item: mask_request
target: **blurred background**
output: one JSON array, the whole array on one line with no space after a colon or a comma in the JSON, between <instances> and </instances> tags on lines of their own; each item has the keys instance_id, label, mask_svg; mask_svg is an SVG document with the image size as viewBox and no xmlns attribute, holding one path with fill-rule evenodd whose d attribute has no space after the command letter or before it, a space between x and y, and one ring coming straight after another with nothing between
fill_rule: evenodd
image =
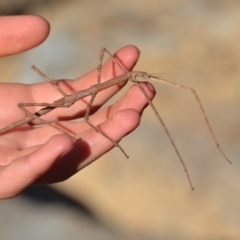
<instances>
[{"instance_id":1,"label":"blurred background","mask_svg":"<svg viewBox=\"0 0 240 240\"><path fill-rule=\"evenodd\" d=\"M240 239L240 174L239 151L240 130L239 126L240 76L240 0L184 0L172 1L150 0L146 1L74 0L65 1L57 0L18 0L12 1L0 0L0 15L29 14L37 14L46 18L51 24L51 31L48 39L40 46L26 53L0 59L1 81L31 83L43 81L29 68L33 63L51 78L75 78L97 67L99 51L103 46L113 52L125 45L134 44L141 50L141 57L135 69L152 73L164 73L164 78L193 88L197 91L221 146L233 164L229 165L221 156L213 143L194 98L190 93L157 83L153 83L157 90L154 103L169 129L187 166L196 190L192 192L176 155L151 109L147 108L143 115L140 127L120 142L122 146L131 158L126 160L119 150L114 149L103 157L68 180L59 184L28 189L17 198L0 202L0 240L21 239L127 239L132 240L179 239L211 240ZM113 100L119 98L127 89L128 85Z\"/></svg>"}]
</instances>

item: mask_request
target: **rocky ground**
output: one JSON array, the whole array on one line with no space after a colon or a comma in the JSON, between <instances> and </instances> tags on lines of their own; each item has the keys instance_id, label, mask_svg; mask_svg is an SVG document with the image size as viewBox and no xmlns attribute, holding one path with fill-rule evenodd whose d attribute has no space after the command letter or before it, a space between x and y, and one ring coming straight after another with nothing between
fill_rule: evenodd
<instances>
[{"instance_id":1,"label":"rocky ground","mask_svg":"<svg viewBox=\"0 0 240 240\"><path fill-rule=\"evenodd\" d=\"M51 23L51 32L47 41L37 48L17 56L0 59L1 75L1 82L9 81L31 83L42 80L31 71L30 66L35 64L52 78L74 78L96 67L100 48L104 46L113 52L124 45L131 44L138 46L141 51L141 57L135 69L155 73L164 73L164 78L191 87L197 90L222 147L228 156L234 163L230 166L222 159L212 141L192 95L189 93L156 83L157 95L154 102L166 123L189 169L196 191L190 191L186 178L175 154L150 108L145 110L140 128L124 139L121 144L130 156L129 160L125 159L119 151L115 149L67 181L49 188L38 188L30 190L13 200L0 202L0 239L64 239L68 238L77 239L208 239L239 239L240 235L240 182L239 145L240 135L239 124L240 116L239 111L240 89L239 85L240 71L240 28L239 1L210 0L148 1L73 0L69 1L18 1L12 4L8 1L1 1L0 13L5 14L31 13L44 16Z\"/></svg>"}]
</instances>

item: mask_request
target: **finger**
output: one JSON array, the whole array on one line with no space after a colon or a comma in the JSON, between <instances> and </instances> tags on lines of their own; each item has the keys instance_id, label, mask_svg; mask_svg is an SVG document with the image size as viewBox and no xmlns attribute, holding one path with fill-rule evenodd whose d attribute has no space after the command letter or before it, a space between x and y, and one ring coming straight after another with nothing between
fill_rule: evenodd
<instances>
[{"instance_id":1,"label":"finger","mask_svg":"<svg viewBox=\"0 0 240 240\"><path fill-rule=\"evenodd\" d=\"M115 103L102 109L89 117L90 122L95 126L96 126L102 123L113 116L113 115L122 110L128 109L132 109L136 111L141 115L146 107L148 106L148 101L140 90L138 86L137 85L133 85L124 96L123 96ZM76 133L81 132L89 128L89 126L84 122L80 123L76 122L70 123L72 122L66 122L64 125L65 128L70 130L71 132ZM148 96L151 101L154 97L156 92L155 91L154 87L149 83L145 82L146 83L141 83L141 84Z\"/></svg>"},{"instance_id":2,"label":"finger","mask_svg":"<svg viewBox=\"0 0 240 240\"><path fill-rule=\"evenodd\" d=\"M99 125L99 129L106 134L113 140L116 142L118 142L125 136L131 132L139 125L140 121L140 114L136 111L132 109L127 109L118 112L106 121ZM90 154L79 162L78 169L79 170L85 167L116 146L110 141L103 136L96 132L92 129L90 129L81 134L81 140L87 142L89 146L89 150ZM121 147L127 152L124 146ZM124 155L121 156L125 157Z\"/></svg>"},{"instance_id":3,"label":"finger","mask_svg":"<svg viewBox=\"0 0 240 240\"><path fill-rule=\"evenodd\" d=\"M66 154L61 157L56 164L52 165L46 173L37 180L37 183L52 183L65 180L75 174L76 172L90 164L104 154L109 151L114 147L113 143L101 135L90 128L81 134L81 139L74 143L74 147ZM99 129L108 135L112 139L116 142L118 142L126 135L135 129L139 125L140 119L140 114L136 111L132 109L126 109L118 112L113 116L103 123L99 125Z\"/></svg>"},{"instance_id":4,"label":"finger","mask_svg":"<svg viewBox=\"0 0 240 240\"><path fill-rule=\"evenodd\" d=\"M40 179L41 183L45 181L48 183L66 180L68 178L75 174L78 171L87 166L96 160L101 156L107 152L114 148L114 144L110 141L101 135L97 133L92 129L89 129L82 134L81 135L81 139L74 144L74 146L67 154L63 155L56 165L51 168L49 172ZM130 109L120 111L99 126L99 129L105 133L116 142L118 142L126 135L135 129L139 125L140 119L140 115L137 111Z\"/></svg>"},{"instance_id":5,"label":"finger","mask_svg":"<svg viewBox=\"0 0 240 240\"><path fill-rule=\"evenodd\" d=\"M0 104L0 115L2 111L5 116L0 123L4 124L0 127L6 126L9 123L19 120L19 118L23 118L27 115L17 107L18 102L25 103L37 103L46 102L51 103L56 100L62 97L49 83L44 83L40 84L36 84L27 86L23 85L6 84L0 88L0 95L3 95L2 100ZM42 118L48 121L65 120L83 116L87 106L89 98L85 98L80 100L69 109L63 108L56 109ZM139 56L139 51L136 47L132 46L126 46L118 51L116 55L125 68L131 69L136 62ZM91 85L96 84L97 78L97 72L98 71L94 70L75 81L69 82L65 82L71 84L70 88L77 91L85 89ZM93 105L93 107L96 110L108 99L118 91L120 86L114 86L99 93L98 93ZM112 64L113 64L110 58L103 67L104 77L111 77L116 74L121 74L117 67L116 73L113 72ZM28 107L28 110L33 113L40 109L38 107ZM69 89L62 83L64 91L69 93ZM10 107L7 109L4 107L7 103ZM8 95L10 92L12 97L9 99Z\"/></svg>"},{"instance_id":6,"label":"finger","mask_svg":"<svg viewBox=\"0 0 240 240\"><path fill-rule=\"evenodd\" d=\"M0 56L5 56L14 54L22 52L32 48L38 45L44 41L48 35L49 31L49 25L47 21L41 17L37 16L29 15L23 16L4 16L0 17Z\"/></svg>"},{"instance_id":7,"label":"finger","mask_svg":"<svg viewBox=\"0 0 240 240\"><path fill-rule=\"evenodd\" d=\"M96 115L93 116L93 121L97 116L99 119L99 121L102 121L113 115L118 111L125 109L134 109L140 113L141 115L143 111L148 105L148 101L144 95L143 94L140 88L135 83L128 91L124 96L120 98L117 102L101 111L101 116L100 114ZM153 99L156 93L154 86L151 83L147 82L143 82L139 84L141 84L143 88L150 100L154 100Z\"/></svg>"},{"instance_id":8,"label":"finger","mask_svg":"<svg viewBox=\"0 0 240 240\"><path fill-rule=\"evenodd\" d=\"M33 184L42 184L53 183L66 180L80 170L88 165L113 148L114 144L107 139L89 128L82 136L82 139L74 143L73 146L71 139L62 135L58 135L52 138L45 144L31 154L21 158L9 165L5 171L0 172L0 182L4 183L2 188L0 190L0 199L13 197L20 193L25 188ZM134 110L127 109L119 112L105 122L100 125L101 130L107 134L115 141L117 142L127 134L132 131L138 126L140 119L139 113Z\"/></svg>"},{"instance_id":9,"label":"finger","mask_svg":"<svg viewBox=\"0 0 240 240\"><path fill-rule=\"evenodd\" d=\"M86 98L78 100L70 109L63 109L59 108L48 114L45 119L51 121L68 119L75 118L81 116L85 112L88 102L90 98L86 96ZM72 94L78 91L84 90L90 86L97 83L97 70L95 69L87 74L73 81L68 81L62 82L58 85L68 94ZM50 103L60 98L61 97L59 93L48 83L43 84L37 84L30 86L30 90L32 94L34 103L46 102ZM115 55L118 60L126 69L131 70L134 66L138 59L139 55L139 51L136 47L132 46L127 46L117 51ZM118 91L119 91L123 84L113 85L113 86L98 93L94 102L93 107L96 110ZM122 74L122 70L118 68L112 59L108 59L108 60L104 65L102 71L102 81L106 81L118 75ZM31 111L35 111L38 109L33 107ZM44 98L42 97L44 92Z\"/></svg>"},{"instance_id":10,"label":"finger","mask_svg":"<svg viewBox=\"0 0 240 240\"><path fill-rule=\"evenodd\" d=\"M32 153L19 159L14 161L5 168L0 169L0 180L1 184L0 193L0 199L13 198L27 187L35 183L51 183L65 180L74 174L79 170L85 167L94 161L99 157L115 146L108 140L99 135L92 137L95 133L90 129L84 133L83 141L78 141L73 148L73 143L70 138L62 135L58 135L53 137L45 144L41 146ZM122 137L136 128L140 120L140 116L135 110L126 110L120 112L101 125L102 131L106 132L110 137L116 141L119 141ZM85 137L88 141L85 145Z\"/></svg>"},{"instance_id":11,"label":"finger","mask_svg":"<svg viewBox=\"0 0 240 240\"><path fill-rule=\"evenodd\" d=\"M0 199L10 198L15 196L19 194L20 192L43 176L56 162L63 155L70 151L73 146L73 142L70 138L63 135L58 135L53 137L43 145L38 148L30 154L22 157L14 161L4 168L0 169L0 180L1 184L0 193Z\"/></svg>"},{"instance_id":12,"label":"finger","mask_svg":"<svg viewBox=\"0 0 240 240\"><path fill-rule=\"evenodd\" d=\"M133 85L124 96L121 97L116 103L101 110L90 116L90 122L96 126L102 123L115 114L119 111L126 109L133 109L141 115L144 109L147 105L147 100L140 90L137 85ZM31 130L26 131L18 145L19 145L21 149L29 148L29 147L37 145L42 144L48 140L52 136L59 133L57 130L49 126L42 126L44 127L35 128ZM84 122L85 121L77 122L64 121L58 123L58 126L72 134L73 136L82 132L89 129L89 125ZM154 99L153 98L155 94L155 91L153 87L150 83L142 83L143 87L150 99Z\"/></svg>"}]
</instances>

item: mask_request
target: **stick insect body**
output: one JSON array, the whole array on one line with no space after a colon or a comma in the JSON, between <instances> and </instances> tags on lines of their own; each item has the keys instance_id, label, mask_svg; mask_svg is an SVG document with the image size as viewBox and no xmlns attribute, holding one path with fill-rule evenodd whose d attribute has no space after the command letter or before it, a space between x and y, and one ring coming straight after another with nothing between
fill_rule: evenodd
<instances>
[{"instance_id":1,"label":"stick insect body","mask_svg":"<svg viewBox=\"0 0 240 240\"><path fill-rule=\"evenodd\" d=\"M191 88L151 75L146 72L136 71L126 72L119 62L115 58L107 49L103 48L100 50L99 63L97 68L98 72L97 80L97 84L93 85L86 89L81 90L75 93L68 95L60 88L58 86L55 81L50 79L44 74L36 67L32 65L32 69L36 71L40 75L63 95L63 97L57 100L52 103L19 103L18 107L26 113L28 116L5 127L0 130L0 134L7 132L27 123L31 122L35 119L39 119L43 123L48 125L69 136L74 140L78 140L77 139L64 130L57 126L52 123L48 122L40 117L52 111L57 108L68 108L72 106L75 102L87 96L92 96L87 106L85 115L84 119L87 124L97 132L102 135L110 141L117 147L121 150L124 155L128 158L127 154L125 152L120 145L99 129L95 126L89 121L89 114L94 100L97 93L114 85L125 81L129 80L137 84L139 88L147 100L154 113L162 126L165 132L169 139L171 144L175 151L179 159L186 174L189 183L192 190L194 190L187 168L171 136L166 126L154 105L144 89L141 85L137 78L142 78L147 81L151 79L161 83L189 91L193 94L203 116L206 124L210 132L212 138L216 146L223 157L230 163L231 163L222 150L218 142L212 129L206 114L195 90ZM121 75L101 83L101 73L103 58L105 52L109 54L114 63L125 73ZM36 112L32 113L25 108L30 106L39 106L43 108Z\"/></svg>"}]
</instances>

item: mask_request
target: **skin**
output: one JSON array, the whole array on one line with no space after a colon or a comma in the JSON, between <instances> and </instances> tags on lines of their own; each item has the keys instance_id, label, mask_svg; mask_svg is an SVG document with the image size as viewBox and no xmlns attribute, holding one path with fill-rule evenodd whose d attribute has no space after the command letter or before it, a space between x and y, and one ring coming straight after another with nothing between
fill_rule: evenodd
<instances>
[{"instance_id":1,"label":"skin","mask_svg":"<svg viewBox=\"0 0 240 240\"><path fill-rule=\"evenodd\" d=\"M61 134L56 130L48 126L43 126L36 128L26 125L0 136L0 199L12 198L16 196L27 187L36 184L48 184L63 181L67 179L84 167L88 165L110 150L114 147L112 143L96 132L83 122L77 122L65 121L79 117L83 117L89 97L79 101L69 109L57 109L45 116L44 119L51 122L60 121L60 124L76 134L82 139L74 143L69 136ZM110 88L98 94L94 102L94 113L90 116L90 121L118 143L125 136L134 130L139 124L141 115L144 109L147 105L147 101L137 86L133 85L129 89L125 95L112 105L97 111L104 103L121 89L125 84L121 84ZM5 16L0 18L0 56L3 57L23 52L39 45L47 38L50 30L50 25L46 20L38 16ZM16 107L19 102L26 102L30 103L39 102L52 102L62 96L48 83L35 84L31 85L2 83L0 87L0 128L20 119L25 117L25 113ZM95 68L94 70L72 81L61 80L59 86L67 93L71 93L88 87L96 83L97 72ZM116 52L115 55L125 68L130 71L136 63L140 54L139 50L134 46L125 46ZM102 71L102 81L105 81L123 73L115 65L109 58L104 65ZM151 100L156 93L153 86L148 83L142 84ZM33 107L28 108L32 113L40 109Z\"/></svg>"}]
</instances>

